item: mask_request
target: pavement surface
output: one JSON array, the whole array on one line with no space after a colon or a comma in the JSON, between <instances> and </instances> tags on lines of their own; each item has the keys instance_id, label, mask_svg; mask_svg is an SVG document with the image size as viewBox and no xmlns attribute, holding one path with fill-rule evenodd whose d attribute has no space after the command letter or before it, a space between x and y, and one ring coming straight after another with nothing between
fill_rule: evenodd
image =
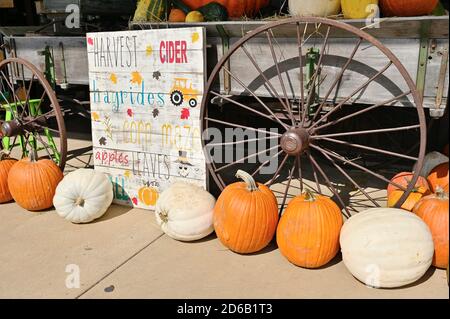
<instances>
[{"instance_id":1,"label":"pavement surface","mask_svg":"<svg viewBox=\"0 0 450 319\"><path fill-rule=\"evenodd\" d=\"M346 269L339 255L326 267L316 270L303 269L290 264L280 253L274 243L260 253L245 256L233 253L224 247L214 235L194 243L184 243L176 241L163 234L157 225L153 212L113 205L101 219L87 225L74 225L60 218L54 210L38 213L27 212L14 203L0 205L0 298L359 298L450 298L445 271L431 268L418 283L399 289L372 289L357 281ZM69 144L69 164L66 171L87 166L91 163L90 141L70 139ZM76 279L79 273L79 287Z\"/></svg>"}]
</instances>

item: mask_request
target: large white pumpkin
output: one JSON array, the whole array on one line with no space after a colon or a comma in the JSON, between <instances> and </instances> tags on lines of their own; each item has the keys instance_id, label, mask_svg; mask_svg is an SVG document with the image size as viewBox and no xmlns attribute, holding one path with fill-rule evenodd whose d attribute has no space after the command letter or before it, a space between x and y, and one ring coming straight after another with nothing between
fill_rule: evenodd
<instances>
[{"instance_id":1,"label":"large white pumpkin","mask_svg":"<svg viewBox=\"0 0 450 319\"><path fill-rule=\"evenodd\" d=\"M325 17L339 14L341 5L341 0L289 0L289 10L292 16L314 16Z\"/></svg>"},{"instance_id":2,"label":"large white pumpkin","mask_svg":"<svg viewBox=\"0 0 450 319\"><path fill-rule=\"evenodd\" d=\"M103 173L88 169L79 169L66 175L57 187L53 202L57 212L60 216L74 223L88 223L103 216L112 203L113 197L113 189L112 184L108 177Z\"/></svg>"},{"instance_id":3,"label":"large white pumpkin","mask_svg":"<svg viewBox=\"0 0 450 319\"><path fill-rule=\"evenodd\" d=\"M213 196L202 188L185 182L176 182L163 192L159 198L156 207L156 219L162 230L169 236L174 239L182 241L193 241L201 239L209 235L214 231L213 222L213 213L216 200Z\"/></svg>"},{"instance_id":4,"label":"large white pumpkin","mask_svg":"<svg viewBox=\"0 0 450 319\"><path fill-rule=\"evenodd\" d=\"M399 209L379 208L374 208L358 214L350 218L344 225L341 231L340 242L344 264L351 273L359 280L369 286L380 288L391 288L405 286L418 280L424 275L431 265L434 252L434 246L431 233L427 225L416 215Z\"/></svg>"}]
</instances>

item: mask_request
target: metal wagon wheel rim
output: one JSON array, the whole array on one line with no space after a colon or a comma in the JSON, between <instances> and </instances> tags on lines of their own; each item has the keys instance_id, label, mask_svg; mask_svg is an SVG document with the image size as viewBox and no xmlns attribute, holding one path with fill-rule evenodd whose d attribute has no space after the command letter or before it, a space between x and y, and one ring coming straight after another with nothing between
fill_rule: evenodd
<instances>
[{"instance_id":1,"label":"metal wagon wheel rim","mask_svg":"<svg viewBox=\"0 0 450 319\"><path fill-rule=\"evenodd\" d=\"M340 206L349 214L348 210L325 172L312 154L312 150L318 152L354 186L361 192L378 208L379 204L364 191L342 168L343 163L350 166L385 182L392 184L405 192L394 207L400 207L405 201L413 190L419 177L426 150L426 121L421 99L416 89L415 84L405 68L392 52L379 41L365 32L352 26L336 21L323 18L309 17L296 17L268 24L258 28L237 41L222 58L213 70L207 83L201 109L202 124L202 132L206 132L215 125L222 125L237 128L246 128L255 131L260 131L254 128L209 117L208 112L211 99L217 97L240 108L250 112L255 116L264 117L274 122L287 131L277 136L284 139L283 146L279 143L276 156L282 155L282 161L269 186L276 180L280 170L286 163L290 156L295 156L295 162L289 171L289 178L280 211L280 214L285 206L291 182L295 176L297 170L298 179L302 179L302 156L308 158L315 176L317 187L320 193L320 185L316 175L320 175L332 192L338 198ZM320 103L318 111L314 113L312 122L305 127L305 121L311 117L305 113L310 104L313 94L304 92L303 73L305 64L302 52L305 36L300 27L303 23L305 32L309 24L324 26L328 29L324 38L317 69L312 78L316 81L329 37L331 28L333 28L353 34L358 40L349 58L348 63L352 61L364 41L377 48L389 61L378 73L356 90L355 94L366 88L379 76L384 74L393 65L403 78L408 89L401 94L381 103L374 104L353 115L330 122L325 122L334 113L341 109L354 95L344 98L344 102L333 106L331 110L322 115L323 109L329 95L341 79L348 67L347 62L342 68L339 74L333 82L333 86ZM417 157L386 151L382 149L373 150L358 144L348 146L375 151L387 156L399 157L415 161L416 165L416 171L406 187L394 183L385 177L353 163L346 161L344 157L338 157L332 152L317 145L314 141L325 140L334 143L343 143L337 139L343 136L377 134L420 129L420 145ZM264 77L264 71L259 68L258 63L248 52L244 45L250 40L265 33L270 50L268 55L272 55L283 94L277 94L269 79L265 78L265 83L272 91L272 96L279 101L280 109L284 109L285 118L277 117L269 107L252 91L233 74L232 70L228 70L227 64L238 49L242 49L248 58L250 67L256 69L259 75ZM409 96L413 99L418 118L418 124L402 127L385 128L380 131L371 131L349 132L342 134L319 134L322 130L365 113L382 107ZM273 43L276 39L272 30L283 25L291 25L297 28L297 42L299 49L300 91L299 104L297 118L290 103L279 67L280 62L274 53ZM255 110L213 89L215 83L220 76L220 72L225 72L259 103L263 112ZM215 145L206 142L204 137L202 141L209 172L221 190L227 185L219 172L231 168L243 161L237 161L220 166L216 164L208 149L212 147L223 146L227 143L219 143ZM296 150L290 150L300 145L300 153ZM258 170L266 164L262 162ZM249 158L243 158L244 163ZM304 184L300 181L301 189ZM231 143L236 145L239 141ZM306 133L307 137L303 138Z\"/></svg>"},{"instance_id":2,"label":"metal wagon wheel rim","mask_svg":"<svg viewBox=\"0 0 450 319\"><path fill-rule=\"evenodd\" d=\"M54 161L63 171L66 164L67 148L66 130L62 112L55 93L42 72L30 62L20 58L9 58L0 62L0 107L10 110L11 119L0 120L1 139L4 152L11 153L21 151L23 157L28 156L28 151L36 151L39 158L48 158ZM48 121L56 121L56 126L51 127ZM56 143L53 138L59 136L59 143ZM32 98L33 92L38 92L36 98ZM9 145L4 145L6 137ZM31 76L26 78L26 72ZM22 93L17 92L22 89Z\"/></svg>"}]
</instances>

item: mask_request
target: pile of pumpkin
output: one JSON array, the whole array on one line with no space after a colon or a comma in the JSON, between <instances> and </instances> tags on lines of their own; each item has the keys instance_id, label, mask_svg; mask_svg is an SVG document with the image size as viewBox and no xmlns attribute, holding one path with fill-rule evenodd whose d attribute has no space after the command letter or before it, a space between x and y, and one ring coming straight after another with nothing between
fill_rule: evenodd
<instances>
[{"instance_id":1,"label":"pile of pumpkin","mask_svg":"<svg viewBox=\"0 0 450 319\"><path fill-rule=\"evenodd\" d=\"M281 254L292 264L306 268L321 268L334 259L341 249L345 266L356 278L371 287L384 288L401 287L417 281L423 276L432 264L439 268L448 268L449 254L449 235L448 158L446 162L434 168L427 179L422 177L418 180L417 185L404 204L405 209L387 208L376 208L358 213L344 222L340 208L329 197L314 194L309 190L290 201L281 218L279 218L277 199L269 187L258 183L245 171L238 171L236 177L243 180L226 187L217 200L202 188L185 183L175 183L161 194L156 207L157 220L163 231L172 238L182 241L193 241L201 239L215 232L221 243L235 253L250 254L263 250L275 237ZM395 205L404 192L390 184L388 190L388 202L390 206ZM391 181L399 186L407 186L414 173L398 173Z\"/></svg>"},{"instance_id":2,"label":"pile of pumpkin","mask_svg":"<svg viewBox=\"0 0 450 319\"><path fill-rule=\"evenodd\" d=\"M207 21L225 21L229 19L253 18L262 8L269 13L276 14L285 7L286 0L271 1L267 0L139 0L133 21L138 22L160 22L164 21L193 23ZM288 10L291 15L299 16L337 17L341 12L346 19L364 19L371 15L378 13L378 5L382 15L387 17L392 16L417 16L434 14L439 15L445 14L445 10L438 0L288 0Z\"/></svg>"},{"instance_id":3,"label":"pile of pumpkin","mask_svg":"<svg viewBox=\"0 0 450 319\"><path fill-rule=\"evenodd\" d=\"M104 215L111 204L113 199L113 187L111 182L105 174L89 169L79 169L64 176L59 167L52 161L48 159L38 159L34 153L30 151L30 157L19 160L11 158L4 153L0 153L0 205L14 200L19 206L29 211L43 211L54 206L60 216L74 223L88 223Z\"/></svg>"}]
</instances>

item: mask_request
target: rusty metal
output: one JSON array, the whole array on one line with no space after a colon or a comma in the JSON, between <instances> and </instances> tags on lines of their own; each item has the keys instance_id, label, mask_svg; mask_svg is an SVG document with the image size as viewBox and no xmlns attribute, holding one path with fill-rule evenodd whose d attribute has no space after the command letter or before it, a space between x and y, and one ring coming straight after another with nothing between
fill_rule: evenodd
<instances>
[{"instance_id":1,"label":"rusty metal","mask_svg":"<svg viewBox=\"0 0 450 319\"><path fill-rule=\"evenodd\" d=\"M60 157L59 166L63 171L65 166L67 153L67 140L65 126L62 112L57 98L53 90L43 74L32 63L20 58L8 58L0 62L0 73L3 79L0 81L5 83L9 89L14 102L5 101L5 95L0 103L7 106L12 103L16 106L21 107L21 111L13 112L13 119L10 121L2 121L1 126L1 130L4 136L13 138L12 148L16 146L17 136L23 135L25 139L25 149L29 141L31 134L40 141L43 147L50 157L49 144L44 142L39 132L49 131L55 133L59 136L58 151ZM43 90L39 103L36 108L36 112L41 112L41 105L44 100L48 101L48 105L52 110L43 114L31 115L30 104L32 88L37 89L38 87ZM17 96L15 85L20 82L25 90L25 100ZM47 120L51 118L56 119L58 129L56 130L48 126ZM31 73L31 81L26 89L24 76L25 72ZM16 79L12 74L9 78L4 72L8 74L10 70L20 70ZM36 79L37 83L34 83Z\"/></svg>"},{"instance_id":2,"label":"rusty metal","mask_svg":"<svg viewBox=\"0 0 450 319\"><path fill-rule=\"evenodd\" d=\"M335 20L313 17L297 17L278 21L264 25L249 33L235 43L222 58L212 72L207 84L201 108L202 132L217 123L227 127L242 128L257 132L263 132L271 136L280 138L277 145L228 164L219 167L211 157L210 153L206 154L209 172L220 189L225 187L224 177L234 175L226 171L233 166L276 148L282 149L262 164L258 163L252 175L256 176L272 159L283 158L275 173L266 184L272 186L280 176L289 158L294 158L295 163L288 170L288 180L280 211L285 207L287 196L295 174L300 182L300 192L304 189L302 165L302 156L309 160L318 192L322 193L319 175L324 179L326 185L336 197L346 214L350 214L347 206L330 180L321 162L312 155L312 151L317 152L320 156L343 176L376 206L380 205L355 180L345 168L349 167L375 177L404 191L403 195L395 207L400 207L412 191L418 179L425 155L426 139L426 124L422 101L414 82L404 67L390 50L379 41L367 33L350 25ZM331 87L326 91L325 98L318 103L318 109L311 114L307 111L312 100L313 89L305 96L303 84L303 69L304 65L302 49L308 45L308 41L312 36L306 34L308 23L320 26L313 32L318 33L321 27L326 30L317 66L311 80L317 78L323 62L331 29L337 29L341 32L347 32L357 39L354 49L331 83ZM369 151L406 160L415 161L417 169L409 184L404 187L342 155L321 146L323 141ZM418 124L412 125L349 132L333 131L337 124L392 103L408 96L413 100L409 101L416 107ZM377 48L387 59L387 64L366 80L347 97L328 107L328 98L341 80L346 70L355 57L363 42ZM275 53L273 44L276 40L273 30L278 27L287 25L297 28L297 33L300 79L301 84L299 90L292 99L298 102L298 108L294 109L286 90L280 67L280 62ZM343 117L330 119L338 111L356 95L364 90L393 66L403 78L409 90L392 98L357 111ZM419 134L420 145L417 156L411 156L348 141L334 139L331 137L350 137L355 135L376 134L385 134L413 130ZM279 113L262 101L252 89L224 67L238 49L243 51L264 82L261 86L265 86L286 113ZM230 122L213 116L208 110L210 99L215 96L219 96L231 103L257 115L282 125L281 134L239 123L239 118ZM252 38L266 38L267 46L273 58L276 71L273 77L279 80L284 97L280 96L268 77L245 46ZM212 90L215 82L222 71L228 74L246 90L267 113L262 110L255 110L250 103L243 104ZM207 148L208 142L203 140L203 146ZM288 126L287 121L294 122L293 126ZM302 25L306 25L302 35ZM342 162L343 166L338 165L337 161ZM299 114L294 115L293 110Z\"/></svg>"}]
</instances>

